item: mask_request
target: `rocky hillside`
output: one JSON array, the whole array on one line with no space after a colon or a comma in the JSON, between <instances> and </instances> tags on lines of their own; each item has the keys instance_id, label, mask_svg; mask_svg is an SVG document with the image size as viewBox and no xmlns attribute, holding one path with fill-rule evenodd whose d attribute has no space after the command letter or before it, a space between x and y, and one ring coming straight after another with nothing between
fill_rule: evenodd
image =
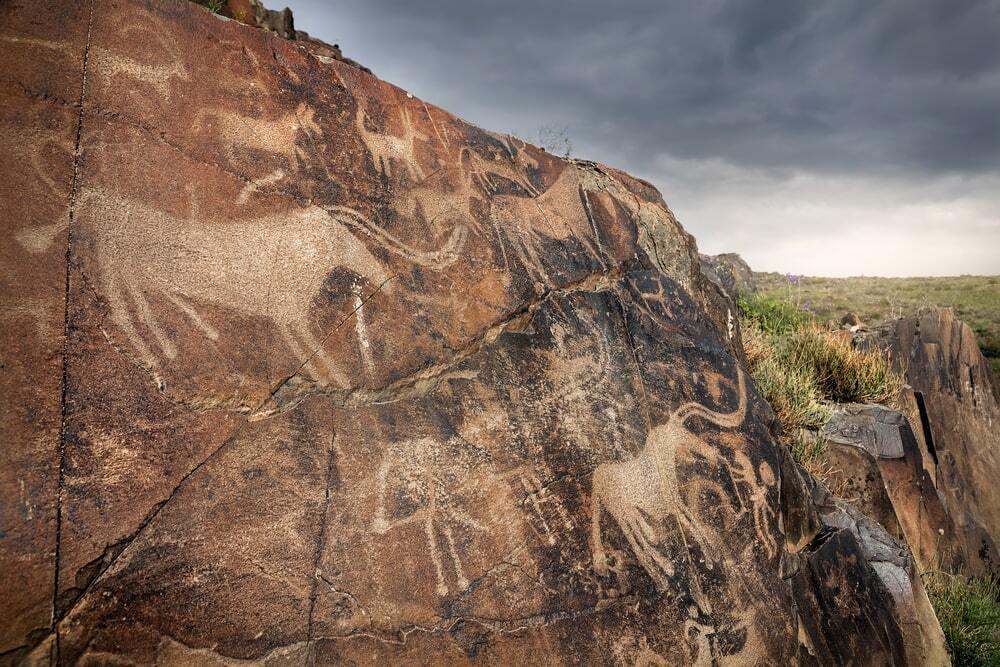
<instances>
[{"instance_id":1,"label":"rocky hillside","mask_svg":"<svg viewBox=\"0 0 1000 667\"><path fill-rule=\"evenodd\" d=\"M696 246L652 186L605 165L560 159L522 141L476 128L346 62L317 56L302 44L175 0L46 0L0 6L3 113L0 196L11 240L0 248L0 295L7 318L0 346L4 455L0 484L0 664L395 664L946 664L943 637L906 542L811 478L776 441L777 422L744 370L735 302L702 270Z\"/></svg>"}]
</instances>

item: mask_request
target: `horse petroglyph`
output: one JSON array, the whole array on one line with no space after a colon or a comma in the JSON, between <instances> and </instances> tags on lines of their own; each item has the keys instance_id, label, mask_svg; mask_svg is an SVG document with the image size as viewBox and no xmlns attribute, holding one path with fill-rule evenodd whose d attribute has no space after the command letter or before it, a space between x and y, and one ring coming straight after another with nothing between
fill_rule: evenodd
<instances>
[{"instance_id":1,"label":"horse petroglyph","mask_svg":"<svg viewBox=\"0 0 1000 667\"><path fill-rule=\"evenodd\" d=\"M453 438L442 444L429 437L391 444L376 472L376 511L371 530L381 535L413 522L421 525L426 536L429 557L435 569L437 594L444 597L451 591L460 592L470 585L464 568L460 552L474 532L485 531L484 525L464 509L460 494L476 483L473 473L476 468L489 461L489 454L470 445L459 438ZM450 560L453 577L446 571L445 560ZM449 579L454 579L454 589L449 586ZM443 536L445 551L440 547Z\"/></svg>"}]
</instances>

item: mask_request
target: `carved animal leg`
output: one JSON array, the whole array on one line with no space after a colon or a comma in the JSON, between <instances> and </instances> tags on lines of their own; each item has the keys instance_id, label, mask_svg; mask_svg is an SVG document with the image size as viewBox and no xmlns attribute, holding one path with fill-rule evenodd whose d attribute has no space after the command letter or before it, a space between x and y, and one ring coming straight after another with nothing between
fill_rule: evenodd
<instances>
[{"instance_id":1,"label":"carved animal leg","mask_svg":"<svg viewBox=\"0 0 1000 667\"><path fill-rule=\"evenodd\" d=\"M464 590L469 586L469 582L465 576L462 567L460 557L456 548L453 534L450 527L446 522L441 521L441 529L445 536L448 543L450 554L453 562L459 589Z\"/></svg>"},{"instance_id":2,"label":"carved animal leg","mask_svg":"<svg viewBox=\"0 0 1000 667\"><path fill-rule=\"evenodd\" d=\"M541 491L541 484L534 475L521 475L521 481L523 486L539 520L545 533L544 538L551 545L555 545L556 541L554 536L546 520L537 496Z\"/></svg>"},{"instance_id":3,"label":"carved animal leg","mask_svg":"<svg viewBox=\"0 0 1000 667\"><path fill-rule=\"evenodd\" d=\"M650 557L656 550L642 539L639 526L627 516L622 516L619 521L619 525L631 547L636 558L652 579L658 590L662 591L666 590L668 582L657 563Z\"/></svg>"},{"instance_id":4,"label":"carved animal leg","mask_svg":"<svg viewBox=\"0 0 1000 667\"><path fill-rule=\"evenodd\" d=\"M693 629L695 634L694 638L696 652L692 657L694 662L692 664L696 666L709 665L714 664L712 654L711 637L714 633L714 628L699 623L692 618L684 622L684 633L686 641L691 645L691 630Z\"/></svg>"},{"instance_id":5,"label":"carved animal leg","mask_svg":"<svg viewBox=\"0 0 1000 667\"><path fill-rule=\"evenodd\" d=\"M701 588L700 581L692 559L690 547L685 532L684 525L689 523L689 519L683 519L679 513L675 516L687 555L689 578L692 596L700 609L707 614L711 614L711 605ZM709 569L711 569L711 563L709 563Z\"/></svg>"},{"instance_id":6,"label":"carved animal leg","mask_svg":"<svg viewBox=\"0 0 1000 667\"><path fill-rule=\"evenodd\" d=\"M112 278L105 287L111 310L111 319L118 327L124 331L132 345L138 353L143 364L154 373L158 365L156 356L152 352L135 326L126 306L125 298L118 286L117 281Z\"/></svg>"},{"instance_id":7,"label":"carved animal leg","mask_svg":"<svg viewBox=\"0 0 1000 667\"><path fill-rule=\"evenodd\" d=\"M700 521L692 515L689 508L682 503L678 508L679 513L677 517L678 523L685 535L691 535L699 547L706 561L708 569L712 570L718 557L716 550L712 547L713 543L705 534L701 527Z\"/></svg>"},{"instance_id":8,"label":"carved animal leg","mask_svg":"<svg viewBox=\"0 0 1000 667\"><path fill-rule=\"evenodd\" d=\"M639 511L635 510L630 519L636 538L644 552L650 559L663 573L665 579L673 576L675 571L673 562L662 554L657 546L657 537L654 531Z\"/></svg>"},{"instance_id":9,"label":"carved animal leg","mask_svg":"<svg viewBox=\"0 0 1000 667\"><path fill-rule=\"evenodd\" d=\"M185 299L181 294L177 293L165 292L166 297L182 310L192 321L209 339L214 341L218 340L219 336L218 332L213 327L203 320L197 312Z\"/></svg>"},{"instance_id":10,"label":"carved animal leg","mask_svg":"<svg viewBox=\"0 0 1000 667\"><path fill-rule=\"evenodd\" d=\"M324 348L322 343L313 338L308 328L308 324L302 323L299 328L298 332L305 342L308 347L315 350L313 359L318 360L320 365L326 372L329 378L342 387L346 387L350 384L348 379L336 367L333 361Z\"/></svg>"},{"instance_id":11,"label":"carved animal leg","mask_svg":"<svg viewBox=\"0 0 1000 667\"><path fill-rule=\"evenodd\" d=\"M444 573L439 550L434 532L433 517L433 513L430 513L425 523L425 531L427 536L430 556L436 570L437 582L436 592L441 596L445 596L448 592L448 588L445 581Z\"/></svg>"},{"instance_id":12,"label":"carved animal leg","mask_svg":"<svg viewBox=\"0 0 1000 667\"><path fill-rule=\"evenodd\" d=\"M177 351L175 346L167 334L163 330L156 319L145 297L140 290L133 285L127 283L127 288L130 295L138 310L139 317L154 336L156 339L163 353L167 358L172 359L176 357Z\"/></svg>"},{"instance_id":13,"label":"carved animal leg","mask_svg":"<svg viewBox=\"0 0 1000 667\"><path fill-rule=\"evenodd\" d=\"M595 472L594 487L592 491L591 506L591 534L590 539L593 564L595 571L600 575L605 577L608 573L607 554L604 548L601 532L600 520L604 509L599 488L597 485L597 473L602 472L599 470Z\"/></svg>"},{"instance_id":14,"label":"carved animal leg","mask_svg":"<svg viewBox=\"0 0 1000 667\"><path fill-rule=\"evenodd\" d=\"M336 369L320 342L316 340L308 329L308 325L302 322L297 325L291 324L282 329L283 336L293 353L298 358L307 359L306 367L312 365L318 375L327 377L343 388L349 385L345 376ZM304 353L298 342L299 337L306 346Z\"/></svg>"}]
</instances>

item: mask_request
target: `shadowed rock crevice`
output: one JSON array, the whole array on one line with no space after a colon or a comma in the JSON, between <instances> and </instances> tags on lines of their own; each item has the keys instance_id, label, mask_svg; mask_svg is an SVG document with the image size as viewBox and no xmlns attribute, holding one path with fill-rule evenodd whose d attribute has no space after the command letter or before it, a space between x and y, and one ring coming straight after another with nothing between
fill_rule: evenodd
<instances>
[{"instance_id":1,"label":"shadowed rock crevice","mask_svg":"<svg viewBox=\"0 0 1000 667\"><path fill-rule=\"evenodd\" d=\"M73 246L74 215L80 166L80 150L84 117L83 110L86 102L88 65L93 27L95 0L90 1L85 47L82 56L80 93L74 140L72 170L67 219L65 262L64 321L64 342L62 358L62 382L61 413L58 446L58 472L55 520L55 552L53 562L53 574L51 628L55 632L54 659L58 664L60 660L60 642L58 623L61 616L60 605L66 603L65 597L60 593L60 578L66 449L66 436L68 371L67 362L71 323L71 283L74 263Z\"/></svg>"}]
</instances>

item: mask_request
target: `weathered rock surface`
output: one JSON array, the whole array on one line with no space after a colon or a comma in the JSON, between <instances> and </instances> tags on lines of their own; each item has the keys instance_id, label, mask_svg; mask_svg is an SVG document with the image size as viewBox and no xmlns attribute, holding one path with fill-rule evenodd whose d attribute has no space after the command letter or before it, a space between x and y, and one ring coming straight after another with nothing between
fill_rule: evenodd
<instances>
[{"instance_id":1,"label":"weathered rock surface","mask_svg":"<svg viewBox=\"0 0 1000 667\"><path fill-rule=\"evenodd\" d=\"M294 42L215 17L186 2L50 0L0 7L5 133L1 193L9 241L0 252L0 297L11 320L2 340L5 457L0 484L0 651L4 662L215 664L238 659L273 664L397 663L842 664L846 655L866 664L921 663L941 648L904 546L823 495L776 447L770 429L773 417L737 363L731 324L701 274L696 248L652 186L603 165L556 158L514 138L486 133L347 64L321 61Z\"/></svg>"},{"instance_id":2,"label":"weathered rock surface","mask_svg":"<svg viewBox=\"0 0 1000 667\"><path fill-rule=\"evenodd\" d=\"M717 285L734 300L741 293L746 294L756 292L756 286L752 271L748 263L737 253L724 253L716 255L700 254L701 270L706 278Z\"/></svg>"},{"instance_id":3,"label":"weathered rock surface","mask_svg":"<svg viewBox=\"0 0 1000 667\"><path fill-rule=\"evenodd\" d=\"M985 560L979 551L969 551L964 536L946 510L923 462L924 453L906 415L883 406L847 404L841 406L821 432L825 445L822 455L827 470L826 481L841 497L867 517L876 521L895 538L909 546L921 571L940 569L985 574L995 559L989 551Z\"/></svg>"},{"instance_id":4,"label":"weathered rock surface","mask_svg":"<svg viewBox=\"0 0 1000 667\"><path fill-rule=\"evenodd\" d=\"M895 539L881 526L831 494L822 484L803 474L790 476L783 490L801 479L805 492L810 495L819 528L805 547L788 555L788 568L792 588L800 614L801 663L838 665L857 664L883 664L944 665L950 662L941 629L919 577L920 570L906 547Z\"/></svg>"},{"instance_id":5,"label":"weathered rock surface","mask_svg":"<svg viewBox=\"0 0 1000 667\"><path fill-rule=\"evenodd\" d=\"M933 482L942 503L964 545L959 549L965 569L974 574L1000 573L997 545L1000 538L1000 433L1000 388L977 344L974 332L956 317L951 309L933 309L918 316L890 322L858 341L864 345L879 345L887 348L912 389L906 396L906 410L913 425L922 455L922 465Z\"/></svg>"}]
</instances>

